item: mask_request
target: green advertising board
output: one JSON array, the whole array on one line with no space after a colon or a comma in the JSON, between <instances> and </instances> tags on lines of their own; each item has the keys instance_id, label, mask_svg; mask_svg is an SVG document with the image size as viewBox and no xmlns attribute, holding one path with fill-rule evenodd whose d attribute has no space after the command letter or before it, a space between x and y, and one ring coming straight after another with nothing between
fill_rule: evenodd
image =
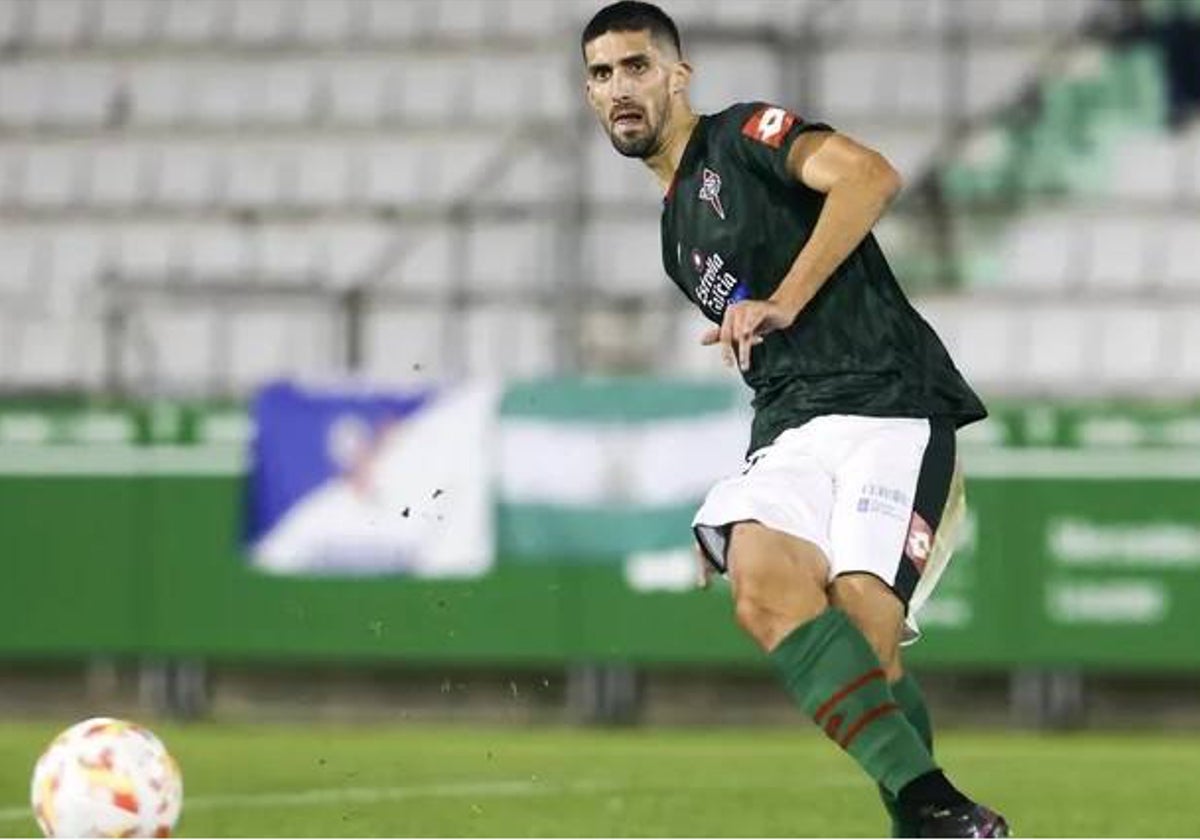
<instances>
[{"instance_id":1,"label":"green advertising board","mask_svg":"<svg viewBox=\"0 0 1200 840\"><path fill-rule=\"evenodd\" d=\"M247 563L239 542L244 491L243 452L252 428L241 407L164 403L127 406L11 406L0 408L0 524L6 583L0 589L0 657L79 657L99 654L207 657L226 661L283 659L520 662L612 661L752 665L760 658L734 628L727 593L720 585L705 593L646 583L631 572L629 557L573 554L522 556L503 545L494 571L472 580L282 578L257 572ZM962 452L968 476L969 511L959 552L920 620L925 637L910 650L915 660L933 666L1075 665L1099 668L1196 668L1200 659L1200 457L1193 449L1200 420L1197 406L1001 406L987 424L964 435Z\"/></svg>"}]
</instances>

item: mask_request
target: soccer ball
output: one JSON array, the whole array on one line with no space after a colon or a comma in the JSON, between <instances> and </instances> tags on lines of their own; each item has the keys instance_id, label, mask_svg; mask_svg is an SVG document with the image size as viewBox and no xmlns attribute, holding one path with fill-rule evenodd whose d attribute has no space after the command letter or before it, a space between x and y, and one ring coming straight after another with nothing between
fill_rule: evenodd
<instances>
[{"instance_id":1,"label":"soccer ball","mask_svg":"<svg viewBox=\"0 0 1200 840\"><path fill-rule=\"evenodd\" d=\"M139 725L114 718L96 717L75 724L54 739L36 763L31 788L31 800L36 820L46 837L169 837L178 819L182 803L182 778L176 763L156 735Z\"/></svg>"}]
</instances>

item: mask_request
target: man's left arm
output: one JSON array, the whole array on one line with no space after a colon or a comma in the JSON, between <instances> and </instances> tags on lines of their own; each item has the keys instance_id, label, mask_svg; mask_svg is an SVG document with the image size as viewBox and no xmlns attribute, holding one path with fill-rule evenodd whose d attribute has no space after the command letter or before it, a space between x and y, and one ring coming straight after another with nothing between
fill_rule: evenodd
<instances>
[{"instance_id":1,"label":"man's left arm","mask_svg":"<svg viewBox=\"0 0 1200 840\"><path fill-rule=\"evenodd\" d=\"M710 330L701 341L707 344L719 344L728 363L737 362L743 371L749 368L751 348L767 333L789 326L834 272L869 233L901 186L901 177L881 154L837 132L816 131L799 134L787 152L786 168L791 177L826 197L813 232L772 296L764 302L747 301L728 307L721 327Z\"/></svg>"},{"instance_id":2,"label":"man's left arm","mask_svg":"<svg viewBox=\"0 0 1200 840\"><path fill-rule=\"evenodd\" d=\"M771 298L795 318L837 268L870 232L902 185L901 177L882 154L839 133L805 133L796 138L788 152L787 167L794 178L810 188L827 195L812 234Z\"/></svg>"}]
</instances>

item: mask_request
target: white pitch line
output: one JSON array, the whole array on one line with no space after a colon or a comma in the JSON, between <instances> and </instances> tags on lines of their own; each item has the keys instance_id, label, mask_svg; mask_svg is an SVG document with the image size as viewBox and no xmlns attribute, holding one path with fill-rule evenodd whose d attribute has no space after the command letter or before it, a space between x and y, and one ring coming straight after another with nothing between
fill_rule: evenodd
<instances>
[{"instance_id":1,"label":"white pitch line","mask_svg":"<svg viewBox=\"0 0 1200 840\"><path fill-rule=\"evenodd\" d=\"M611 793L646 790L644 786L622 782L587 780L559 784L540 781L490 781L449 783L376 788L358 787L321 788L300 791L214 795L184 799L184 815L191 812L224 808L315 805L337 803L353 803L364 804L427 797L460 797L471 796L494 797L536 796L581 793ZM831 776L817 780L808 780L805 784L806 789L852 787L864 784L857 776ZM32 821L32 809L28 806L0 808L0 824L25 820ZM724 791L741 787L752 787L757 790L765 789L760 785L740 785L735 781L731 782L672 785L673 789L718 789Z\"/></svg>"},{"instance_id":2,"label":"white pitch line","mask_svg":"<svg viewBox=\"0 0 1200 840\"><path fill-rule=\"evenodd\" d=\"M228 808L316 805L334 803L370 803L427 797L487 796L495 797L551 795L565 793L599 792L624 789L629 786L586 781L560 784L532 781L464 782L375 788L361 787L334 787L285 792L230 794L185 798L184 812ZM31 806L0 808L0 823L33 818Z\"/></svg>"}]
</instances>

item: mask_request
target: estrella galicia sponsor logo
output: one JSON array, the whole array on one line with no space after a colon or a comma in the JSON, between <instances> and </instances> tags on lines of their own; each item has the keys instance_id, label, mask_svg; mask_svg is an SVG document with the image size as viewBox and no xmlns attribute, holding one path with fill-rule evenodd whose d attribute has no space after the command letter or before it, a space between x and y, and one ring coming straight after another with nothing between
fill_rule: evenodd
<instances>
[{"instance_id":1,"label":"estrella galicia sponsor logo","mask_svg":"<svg viewBox=\"0 0 1200 840\"><path fill-rule=\"evenodd\" d=\"M724 209L720 199L721 179L718 173L705 167L702 172L702 183L698 195L700 200L707 202L721 220L726 218Z\"/></svg>"},{"instance_id":2,"label":"estrella galicia sponsor logo","mask_svg":"<svg viewBox=\"0 0 1200 840\"><path fill-rule=\"evenodd\" d=\"M708 308L718 315L722 314L729 303L743 300L749 295L744 284L730 272L725 270L725 262L719 254L704 255L700 250L694 248L691 252L692 266L700 278L696 288L696 298L701 305Z\"/></svg>"}]
</instances>

